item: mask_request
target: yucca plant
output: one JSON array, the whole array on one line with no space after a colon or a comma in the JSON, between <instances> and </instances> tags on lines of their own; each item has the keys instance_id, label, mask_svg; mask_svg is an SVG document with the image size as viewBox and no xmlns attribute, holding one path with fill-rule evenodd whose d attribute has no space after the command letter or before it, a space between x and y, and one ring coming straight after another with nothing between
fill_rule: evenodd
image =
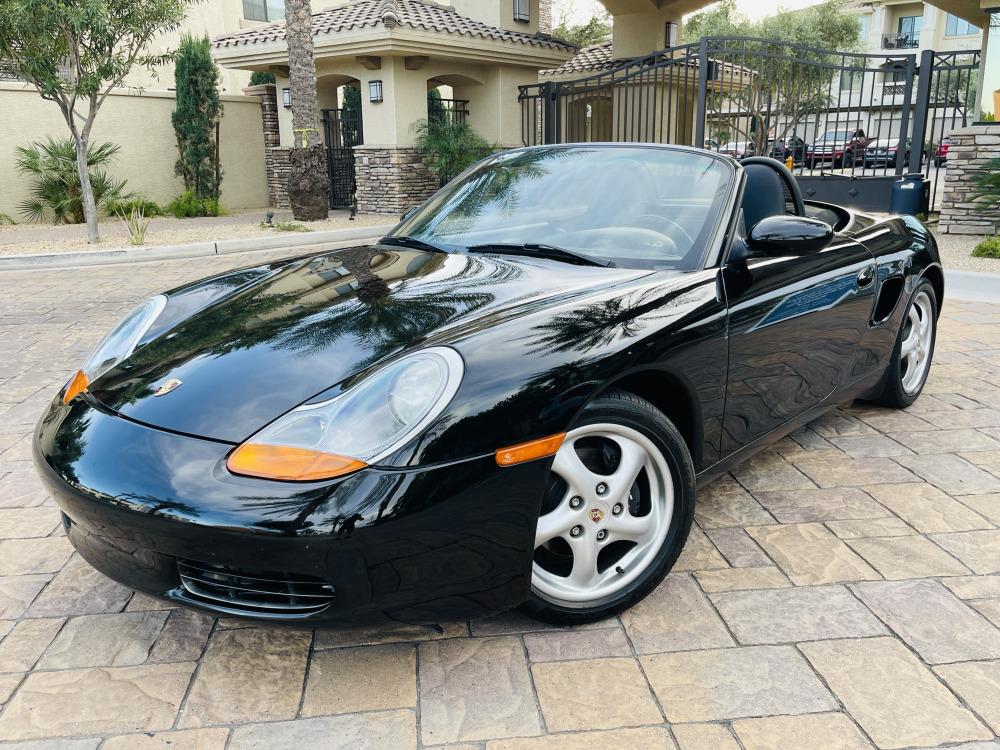
<instances>
[{"instance_id":1,"label":"yucca plant","mask_svg":"<svg viewBox=\"0 0 1000 750\"><path fill-rule=\"evenodd\" d=\"M33 183L29 196L19 204L19 212L32 222L51 219L53 224L79 224L85 222L84 204L76 162L75 146L72 138L49 139L45 142L37 142L17 147L16 167L19 172L32 177ZM124 193L126 181L114 179L103 169L118 152L120 147L113 143L92 144L87 151L87 163L96 206L104 209L108 201L120 198Z\"/></svg>"},{"instance_id":2,"label":"yucca plant","mask_svg":"<svg viewBox=\"0 0 1000 750\"><path fill-rule=\"evenodd\" d=\"M130 212L121 211L118 215L126 225L129 235L131 244L137 246L145 243L145 236L152 217L146 216L141 206L136 205L131 207Z\"/></svg>"}]
</instances>

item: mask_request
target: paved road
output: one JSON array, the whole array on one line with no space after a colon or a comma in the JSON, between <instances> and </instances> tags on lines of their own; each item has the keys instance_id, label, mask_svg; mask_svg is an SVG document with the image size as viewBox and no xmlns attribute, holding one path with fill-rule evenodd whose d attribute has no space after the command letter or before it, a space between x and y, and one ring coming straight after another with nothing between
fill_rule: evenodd
<instances>
[{"instance_id":1,"label":"paved road","mask_svg":"<svg viewBox=\"0 0 1000 750\"><path fill-rule=\"evenodd\" d=\"M649 599L620 618L577 630L552 629L509 614L478 622L449 624L442 635L408 628L319 633L258 628L169 608L106 580L75 555L61 534L58 513L31 473L29 443L32 425L60 384L98 339L131 305L153 292L249 260L243 256L64 271L0 273L0 737L0 741L56 740L38 747L117 750L140 748L407 748L445 745L493 750L660 748L731 750L951 746L1000 749L1000 352L1000 305L948 303L934 366L925 395L906 413L850 405L810 425L710 487L699 499L696 527L675 571Z\"/></svg>"}]
</instances>

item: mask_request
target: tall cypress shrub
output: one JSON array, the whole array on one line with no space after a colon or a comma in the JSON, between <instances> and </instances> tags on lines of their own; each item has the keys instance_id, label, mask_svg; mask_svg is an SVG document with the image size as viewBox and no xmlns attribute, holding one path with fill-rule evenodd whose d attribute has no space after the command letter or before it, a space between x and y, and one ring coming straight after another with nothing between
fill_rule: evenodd
<instances>
[{"instance_id":1,"label":"tall cypress shrub","mask_svg":"<svg viewBox=\"0 0 1000 750\"><path fill-rule=\"evenodd\" d=\"M218 198L221 179L221 171L217 159L216 126L223 112L218 91L220 75L211 54L210 42L207 35L201 38L185 35L182 39L176 54L175 71L176 95L176 107L172 117L179 153L174 172L184 180L185 189L193 192L199 198Z\"/></svg>"}]
</instances>

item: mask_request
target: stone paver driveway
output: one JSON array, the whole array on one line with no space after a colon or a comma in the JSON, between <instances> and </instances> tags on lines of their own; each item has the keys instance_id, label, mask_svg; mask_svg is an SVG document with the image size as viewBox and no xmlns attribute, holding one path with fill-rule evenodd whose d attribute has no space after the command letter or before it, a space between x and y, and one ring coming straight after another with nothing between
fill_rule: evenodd
<instances>
[{"instance_id":1,"label":"stone paver driveway","mask_svg":"<svg viewBox=\"0 0 1000 750\"><path fill-rule=\"evenodd\" d=\"M99 337L136 301L158 290L255 258L244 257L0 275L0 740L35 748L398 748L441 746L503 750L546 748L746 748L1000 748L1000 344L1000 307L947 301L935 363L925 395L906 413L849 405L802 430L710 487L699 499L695 529L676 570L650 598L620 618L577 630L550 629L509 613L481 622L449 624L442 634L409 628L313 632L258 628L173 609L111 583L75 556L60 530L58 512L34 478L30 463L30 431L47 401Z\"/></svg>"}]
</instances>

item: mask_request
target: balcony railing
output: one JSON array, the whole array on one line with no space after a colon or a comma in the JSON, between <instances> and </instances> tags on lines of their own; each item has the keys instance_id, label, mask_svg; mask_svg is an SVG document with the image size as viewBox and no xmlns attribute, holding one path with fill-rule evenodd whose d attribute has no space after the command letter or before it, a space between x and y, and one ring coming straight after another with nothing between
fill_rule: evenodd
<instances>
[{"instance_id":1,"label":"balcony railing","mask_svg":"<svg viewBox=\"0 0 1000 750\"><path fill-rule=\"evenodd\" d=\"M883 36L883 49L911 49L919 46L919 34L898 33L900 34L888 35Z\"/></svg>"},{"instance_id":2,"label":"balcony railing","mask_svg":"<svg viewBox=\"0 0 1000 750\"><path fill-rule=\"evenodd\" d=\"M447 120L456 123L461 123L466 121L469 115L469 100L457 99L432 99L428 98L428 115L429 119L434 119Z\"/></svg>"}]
</instances>

